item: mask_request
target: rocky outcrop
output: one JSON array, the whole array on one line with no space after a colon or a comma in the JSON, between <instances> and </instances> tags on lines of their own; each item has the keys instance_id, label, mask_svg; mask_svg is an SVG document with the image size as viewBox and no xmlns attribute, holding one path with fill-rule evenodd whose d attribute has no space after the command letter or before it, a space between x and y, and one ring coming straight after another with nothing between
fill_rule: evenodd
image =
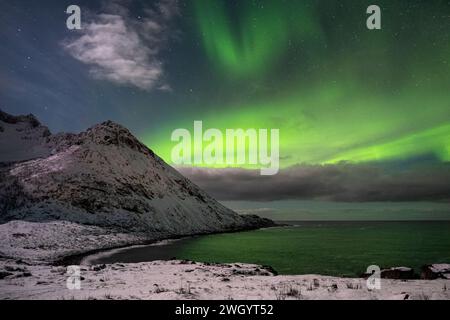
<instances>
[{"instance_id":1,"label":"rocky outcrop","mask_svg":"<svg viewBox=\"0 0 450 320\"><path fill-rule=\"evenodd\" d=\"M34 115L30 114L28 115L24 115L14 116L4 112L0 109L0 121L1 121L8 124L17 124L21 122L24 123L28 123L31 127L35 128L41 126L41 124Z\"/></svg>"},{"instance_id":2,"label":"rocky outcrop","mask_svg":"<svg viewBox=\"0 0 450 320\"><path fill-rule=\"evenodd\" d=\"M241 216L220 204L166 163L138 140L123 126L110 121L95 126L79 134L67 134L51 135L33 116L15 117L2 113L0 125L8 127L8 138L0 132L0 139L11 139L15 132L21 133L25 127L31 139L31 145L41 151L27 154L27 150L15 150L21 157L14 157L17 161L0 166L0 222L4 223L11 220L46 221L62 220L105 227L111 227L129 231L135 231L173 236L241 230L274 225L272 221L254 216ZM0 154L8 153L8 148L1 144Z\"/></svg>"},{"instance_id":3,"label":"rocky outcrop","mask_svg":"<svg viewBox=\"0 0 450 320\"><path fill-rule=\"evenodd\" d=\"M423 267L422 266L421 278L426 280L445 279L450 279L450 264L433 264L431 265L427 265Z\"/></svg>"},{"instance_id":4,"label":"rocky outcrop","mask_svg":"<svg viewBox=\"0 0 450 320\"><path fill-rule=\"evenodd\" d=\"M381 270L381 278L386 279L405 280L422 279L426 280L445 279L450 279L450 264L432 264L423 266L420 275L415 273L413 268L405 267L394 267L386 269ZM371 276L371 274L365 273L360 277L367 278Z\"/></svg>"},{"instance_id":5,"label":"rocky outcrop","mask_svg":"<svg viewBox=\"0 0 450 320\"><path fill-rule=\"evenodd\" d=\"M394 268L385 269L381 271L381 278L388 279L396 279L401 280L416 279L418 278L413 269L408 267L392 267Z\"/></svg>"}]
</instances>

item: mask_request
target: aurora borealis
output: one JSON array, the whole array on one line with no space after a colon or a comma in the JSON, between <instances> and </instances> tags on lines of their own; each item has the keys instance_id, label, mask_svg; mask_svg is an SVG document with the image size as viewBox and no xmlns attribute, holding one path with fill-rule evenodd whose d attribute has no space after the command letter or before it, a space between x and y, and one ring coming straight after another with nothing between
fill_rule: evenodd
<instances>
[{"instance_id":1,"label":"aurora borealis","mask_svg":"<svg viewBox=\"0 0 450 320\"><path fill-rule=\"evenodd\" d=\"M232 20L232 10L226 6L230 2L212 1L194 1L195 18L200 32L205 51L215 65L226 74L238 77L262 77L285 52L286 48L301 39L308 40L315 37L317 41L321 36L320 26L313 16L313 10L311 3L305 2L277 1L243 2L233 9L237 16Z\"/></svg>"},{"instance_id":2,"label":"aurora borealis","mask_svg":"<svg viewBox=\"0 0 450 320\"><path fill-rule=\"evenodd\" d=\"M365 3L343 2L332 4L328 1L262 1L231 5L218 2L195 0L195 19L209 63L222 80L221 86L230 86L235 100L226 98L219 105L212 106L213 114L206 111L206 122L212 127L273 127L281 129L284 166L300 163L368 162L431 156L441 161L449 161L450 113L450 64L449 20L442 13L449 8L446 2L427 4L423 2L396 4L379 2L383 9L383 30L371 32L365 28Z\"/></svg>"},{"instance_id":3,"label":"aurora borealis","mask_svg":"<svg viewBox=\"0 0 450 320\"><path fill-rule=\"evenodd\" d=\"M132 53L123 48L115 57L117 62L124 58L139 62L132 72L119 63L110 65L101 59L68 51L68 45L87 35L92 37L90 45L115 49L113 40L103 44L102 34L92 34L97 28L76 32L66 31L64 10L70 2L48 0L39 5L46 10L40 10L30 1L16 3L1 1L0 37L2 44L0 51L0 108L12 113L34 113L54 131L79 131L106 119L117 121L128 127L169 164L172 146L171 132L178 128L191 128L194 121L201 120L207 128L255 128L280 129L280 165L287 170L293 166L337 166L342 163L365 166L395 164L397 169L405 163L442 165L450 161L450 1L393 1L267 0L113 1L109 2L79 1L85 24L122 27L123 39L135 39ZM372 4L380 5L382 12L382 30L366 29L366 8ZM156 68L149 79L139 67ZM114 16L115 20L106 20L102 13Z\"/></svg>"}]
</instances>

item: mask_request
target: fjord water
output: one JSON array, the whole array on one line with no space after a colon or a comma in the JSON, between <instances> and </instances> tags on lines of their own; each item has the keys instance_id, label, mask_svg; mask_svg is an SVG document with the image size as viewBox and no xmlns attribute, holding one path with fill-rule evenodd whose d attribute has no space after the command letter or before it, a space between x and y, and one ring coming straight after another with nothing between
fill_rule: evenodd
<instances>
[{"instance_id":1,"label":"fjord water","mask_svg":"<svg viewBox=\"0 0 450 320\"><path fill-rule=\"evenodd\" d=\"M290 226L265 229L246 232L201 236L179 240L162 246L150 246L130 248L97 259L92 263L139 262L175 258L206 262L218 262L222 263L243 262L270 265L281 274L316 274L338 276L359 276L371 265L377 265L381 267L402 266L412 267L418 272L423 264L450 262L450 221L387 221L383 222L369 221L360 222L344 221L336 222L325 221L321 222L289 222Z\"/></svg>"}]
</instances>

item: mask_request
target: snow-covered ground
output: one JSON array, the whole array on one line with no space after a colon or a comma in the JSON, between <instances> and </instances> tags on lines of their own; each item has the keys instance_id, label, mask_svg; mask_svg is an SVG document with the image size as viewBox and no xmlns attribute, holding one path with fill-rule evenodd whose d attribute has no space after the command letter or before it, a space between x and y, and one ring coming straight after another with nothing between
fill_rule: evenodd
<instances>
[{"instance_id":1,"label":"snow-covered ground","mask_svg":"<svg viewBox=\"0 0 450 320\"><path fill-rule=\"evenodd\" d=\"M416 280L412 281L382 280L380 290L368 290L365 279L345 279L314 275L294 276L273 276L270 271L259 266L242 264L210 265L192 262L174 260L132 264L119 264L88 266L81 266L80 275L80 289L68 290L67 283L69 276L64 267L18 265L11 261L3 261L0 265L2 272L7 272L11 275L0 281L0 299L181 299L195 299L202 300L209 299L270 300L301 299L403 299L450 299L450 284L448 280L436 280L432 281Z\"/></svg>"},{"instance_id":2,"label":"snow-covered ground","mask_svg":"<svg viewBox=\"0 0 450 320\"><path fill-rule=\"evenodd\" d=\"M12 221L4 224L0 224L0 259L19 259L31 264L46 264L55 262L62 258L92 251L101 250L143 243L147 241L156 240L142 234L134 233L121 233L112 229L108 229L96 226L88 226L65 221L43 222Z\"/></svg>"}]
</instances>

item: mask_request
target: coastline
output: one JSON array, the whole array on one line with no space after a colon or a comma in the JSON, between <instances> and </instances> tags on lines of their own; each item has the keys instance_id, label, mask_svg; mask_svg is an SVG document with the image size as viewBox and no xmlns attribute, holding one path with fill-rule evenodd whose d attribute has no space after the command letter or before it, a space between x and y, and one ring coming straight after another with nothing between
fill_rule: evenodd
<instances>
[{"instance_id":1,"label":"coastline","mask_svg":"<svg viewBox=\"0 0 450 320\"><path fill-rule=\"evenodd\" d=\"M258 225L232 229L219 232L200 232L192 234L151 233L129 232L90 225L85 225L68 221L36 222L16 220L0 224L0 259L9 259L22 260L32 264L48 264L59 265L78 264L84 257L107 250L120 249L136 245L148 245L165 240L174 240L187 237L223 233L241 232L259 229Z\"/></svg>"},{"instance_id":2,"label":"coastline","mask_svg":"<svg viewBox=\"0 0 450 320\"><path fill-rule=\"evenodd\" d=\"M79 263L73 263L76 264L83 265L87 266L96 265L93 261L97 260L103 257L107 257L115 254L122 251L130 249L138 248L142 248L154 246L162 246L181 240L195 237L197 236L187 236L189 237L184 237L169 239L165 239L146 244L142 244L127 246L117 248L98 250L98 252L81 254L80 256ZM66 263L62 265L67 265ZM71 257L66 257L69 258Z\"/></svg>"},{"instance_id":3,"label":"coastline","mask_svg":"<svg viewBox=\"0 0 450 320\"><path fill-rule=\"evenodd\" d=\"M88 262L90 258L95 259L94 257L108 256L121 251L136 248L151 246L161 246L181 240L193 238L210 235L221 234L245 232L245 231L262 230L274 228L280 228L290 226L287 224L278 224L274 226L251 229L235 230L220 232L209 232L190 235L171 236L167 238L153 239L146 240L140 243L133 243L115 247L105 248L101 248L72 255L65 256L51 264L58 266L79 265L92 265Z\"/></svg>"},{"instance_id":4,"label":"coastline","mask_svg":"<svg viewBox=\"0 0 450 320\"><path fill-rule=\"evenodd\" d=\"M206 233L183 236L178 236L150 241L139 244L126 245L114 248L110 248L100 249L89 252L82 253L78 255L68 256L56 262L56 265L61 265L66 266L72 264L79 265L96 265L93 261L116 254L117 253L131 249L148 247L169 245L179 241L186 240L209 235L235 233L258 230L266 230L274 228L280 228L289 227L292 225L286 224L278 224L276 221L277 225L273 226L247 230L242 230L223 232ZM172 258L164 259L163 261L177 260L177 256ZM153 259L146 262L157 261L162 259Z\"/></svg>"},{"instance_id":5,"label":"coastline","mask_svg":"<svg viewBox=\"0 0 450 320\"><path fill-rule=\"evenodd\" d=\"M10 223L9 237L5 237L5 224L0 225L0 237L2 241L0 264L0 299L134 299L219 300L239 299L244 300L270 300L343 299L348 300L371 299L394 299L407 300L450 299L450 281L442 279L434 280L394 280L382 279L382 290L371 290L367 288L366 280L362 278L349 278L314 275L278 275L272 268L252 264L236 263L221 264L205 263L182 260L155 261L139 263L118 263L95 265L80 265L81 290L71 290L66 286L69 278L67 264L76 258L81 260L93 254L92 252L103 253L130 248L130 240L135 242L131 246L156 245L159 241L125 236L119 233L107 235L96 227L75 225L68 222L54 222L42 224L20 221ZM74 237L79 242L88 241L88 245L74 249L67 236ZM15 257L7 257L5 251L12 253L11 248L4 250L7 245L17 245ZM48 253L55 250L60 259L44 261L43 257L53 257ZM22 259L30 252L34 252L34 256L28 256L28 260ZM3 242L11 238L16 242ZM176 241L181 238L160 241ZM50 232L57 232L57 238ZM113 244L122 246L112 248Z\"/></svg>"}]
</instances>

